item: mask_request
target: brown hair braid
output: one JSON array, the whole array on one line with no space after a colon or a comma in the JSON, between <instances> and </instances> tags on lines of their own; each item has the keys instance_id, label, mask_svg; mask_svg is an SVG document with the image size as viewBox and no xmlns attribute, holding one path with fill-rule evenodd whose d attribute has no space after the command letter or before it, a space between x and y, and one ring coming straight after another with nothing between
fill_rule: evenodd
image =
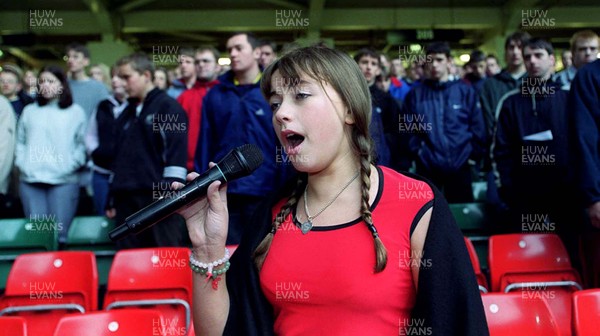
<instances>
[{"instance_id":1,"label":"brown hair braid","mask_svg":"<svg viewBox=\"0 0 600 336\"><path fill-rule=\"evenodd\" d=\"M350 135L350 144L354 155L360 160L361 184L361 216L373 236L376 254L375 273L385 270L387 259L387 253L374 225L369 207L369 198L372 151L372 142L369 132L369 126L372 112L371 97L367 83L357 64L347 54L337 50L319 46L314 46L292 50L270 65L263 74L261 82L261 91L268 101L273 94L272 88L272 77L275 71L279 71L284 78L299 79L303 76L307 76L318 81L322 87L326 82L337 92L355 121L345 129ZM297 188L275 218L271 232L265 237L255 251L254 256L257 267L261 269L275 232L283 220L297 203L302 191L303 181L299 180Z\"/></svg>"}]
</instances>

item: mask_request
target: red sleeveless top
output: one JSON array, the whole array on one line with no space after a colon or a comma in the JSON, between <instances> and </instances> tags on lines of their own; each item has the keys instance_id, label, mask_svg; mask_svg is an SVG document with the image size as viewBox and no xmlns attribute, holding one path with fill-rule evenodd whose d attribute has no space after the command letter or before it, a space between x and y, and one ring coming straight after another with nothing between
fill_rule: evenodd
<instances>
[{"instance_id":1,"label":"red sleeveless top","mask_svg":"<svg viewBox=\"0 0 600 336\"><path fill-rule=\"evenodd\" d=\"M274 329L276 334L285 335L398 335L400 330L409 324L410 314L415 302L416 292L412 276L411 265L416 262L411 260L410 239L411 229L432 204L433 192L426 183L405 176L385 167L377 167L380 182L376 199L371 207L374 223L387 250L388 260L384 272L374 274L375 256L374 241L365 223L360 218L348 223L324 227L314 227L306 236L301 232L294 213L289 215L276 233L260 274L261 288L274 309L275 321ZM285 199L273 209L273 217L277 214ZM426 267L430 266L422 260L419 266Z\"/></svg>"}]
</instances>

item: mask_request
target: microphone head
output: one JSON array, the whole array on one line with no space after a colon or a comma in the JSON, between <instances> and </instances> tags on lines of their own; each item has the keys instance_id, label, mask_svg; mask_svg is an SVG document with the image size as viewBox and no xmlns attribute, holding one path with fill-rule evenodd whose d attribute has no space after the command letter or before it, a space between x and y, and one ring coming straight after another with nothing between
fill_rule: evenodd
<instances>
[{"instance_id":1,"label":"microphone head","mask_svg":"<svg viewBox=\"0 0 600 336\"><path fill-rule=\"evenodd\" d=\"M233 179L249 175L263 163L264 159L262 152L259 147L253 144L245 144L234 149L225 156L218 164L224 175L229 179Z\"/></svg>"}]
</instances>

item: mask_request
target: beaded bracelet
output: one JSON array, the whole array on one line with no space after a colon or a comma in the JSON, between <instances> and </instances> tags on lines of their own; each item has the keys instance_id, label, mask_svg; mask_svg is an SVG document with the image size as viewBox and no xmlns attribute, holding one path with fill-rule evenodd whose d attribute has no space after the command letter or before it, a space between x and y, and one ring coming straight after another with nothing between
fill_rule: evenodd
<instances>
[{"instance_id":1,"label":"beaded bracelet","mask_svg":"<svg viewBox=\"0 0 600 336\"><path fill-rule=\"evenodd\" d=\"M229 261L230 255L229 249L225 248L225 253L224 257L216 261L211 262L207 263L203 263L195 259L193 251L190 255L190 259L189 262L191 270L202 275L206 275L206 281L212 280L212 285L213 289L218 290L218 283L221 279L221 275L225 273L229 269L230 265ZM224 265L224 267L213 272L214 267L219 267L217 266Z\"/></svg>"}]
</instances>

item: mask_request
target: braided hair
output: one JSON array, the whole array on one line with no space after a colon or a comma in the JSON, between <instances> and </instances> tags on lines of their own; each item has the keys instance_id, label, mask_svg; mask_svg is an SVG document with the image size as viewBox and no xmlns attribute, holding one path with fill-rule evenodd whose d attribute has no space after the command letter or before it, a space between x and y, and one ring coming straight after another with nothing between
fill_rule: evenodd
<instances>
[{"instance_id":1,"label":"braided hair","mask_svg":"<svg viewBox=\"0 0 600 336\"><path fill-rule=\"evenodd\" d=\"M371 118L371 98L367 83L358 66L348 55L340 51L321 46L312 46L293 50L270 65L263 74L261 84L261 91L268 101L272 94L272 77L275 71L279 71L283 77L297 79L306 76L316 80L322 87L324 83L329 84L340 96L354 119L354 123L346 129L350 134L352 151L360 161L361 200L360 209L362 219L373 236L376 259L374 269L375 273L383 271L387 263L387 252L374 225L369 205L370 178L373 146L369 131L369 126ZM258 269L261 269L275 234L282 223L298 203L306 184L305 174L300 174L296 186L286 202L281 208L273 221L271 230L254 251L254 261ZM297 81L289 81L291 85Z\"/></svg>"}]
</instances>

